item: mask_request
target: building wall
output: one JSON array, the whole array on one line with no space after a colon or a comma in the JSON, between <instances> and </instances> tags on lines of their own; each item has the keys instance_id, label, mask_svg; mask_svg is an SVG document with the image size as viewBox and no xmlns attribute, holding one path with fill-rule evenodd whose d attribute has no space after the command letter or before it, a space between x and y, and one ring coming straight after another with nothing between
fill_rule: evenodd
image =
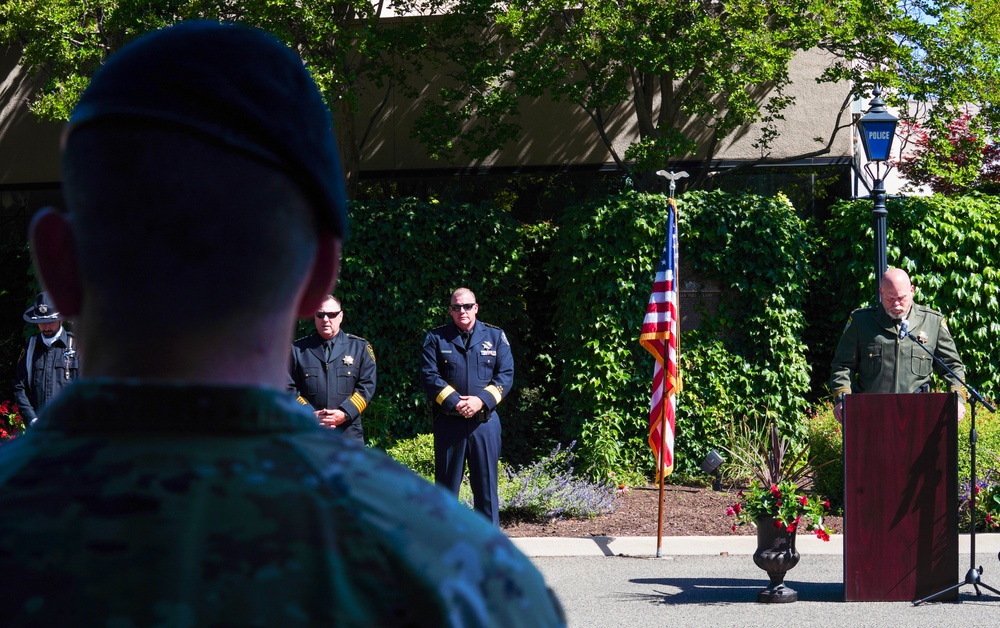
<instances>
[{"instance_id":1,"label":"building wall","mask_svg":"<svg viewBox=\"0 0 1000 628\"><path fill-rule=\"evenodd\" d=\"M378 120L361 164L362 171L414 171L445 168L536 167L556 165L597 166L613 163L611 155L598 136L588 116L573 104L549 102L545 99L524 99L524 131L519 140L481 160L451 163L430 158L418 141L409 136L419 112L416 100L392 94L392 99ZM0 57L0 187L56 186L60 178L58 152L61 124L38 121L27 107L28 98L39 82L18 65L19 54L8 48ZM797 103L785 113L781 135L774 144L770 157L780 159L820 149L834 132L848 92L846 84L819 84L814 81L831 60L822 52L815 50L799 54L790 66ZM752 145L759 137L759 126L739 129L721 144L716 158L722 160L753 160L761 156ZM616 149L620 155L638 136L627 107L610 121L609 128ZM837 132L830 152L823 157L849 159L852 155L852 128ZM377 109L379 94L371 94L360 103L359 121L366 123L369 112ZM689 123L691 132L706 138L708 130L695 121ZM430 92L439 89L440 82L431 82L424 90ZM851 121L848 109L839 123L844 126Z\"/></svg>"},{"instance_id":2,"label":"building wall","mask_svg":"<svg viewBox=\"0 0 1000 628\"><path fill-rule=\"evenodd\" d=\"M550 102L545 99L523 99L523 134L515 143L498 150L482 160L457 163L431 159L410 132L419 114L419 100L392 93L390 103L376 123L371 141L362 160L362 171L379 171L435 169L445 167L522 167L554 165L600 165L613 163L613 158L597 134L595 127L585 112L571 104ZM820 84L815 80L832 61L822 50L810 50L797 55L790 66L796 102L785 114L780 136L772 147L770 158L782 159L822 149L833 135L831 151L823 157L846 158L852 157L852 129L836 127L851 124L849 87L846 83ZM752 145L759 137L759 124L738 130L721 143L716 158L722 160L755 160L762 156ZM627 106L610 119L609 129L619 156L639 136ZM368 122L368 112L376 108L383 93L370 94L363 100L357 122L362 129ZM704 148L710 131L696 121L690 121L688 131L702 140ZM443 77L439 76L424 89L424 93L432 93L441 87Z\"/></svg>"}]
</instances>

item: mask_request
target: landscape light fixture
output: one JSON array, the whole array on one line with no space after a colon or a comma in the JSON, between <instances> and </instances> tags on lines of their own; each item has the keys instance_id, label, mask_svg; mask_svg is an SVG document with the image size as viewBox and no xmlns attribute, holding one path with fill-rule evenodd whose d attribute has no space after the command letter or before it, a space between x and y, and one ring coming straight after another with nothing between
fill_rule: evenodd
<instances>
[{"instance_id":1,"label":"landscape light fixture","mask_svg":"<svg viewBox=\"0 0 1000 628\"><path fill-rule=\"evenodd\" d=\"M701 465L703 473L710 475L714 475L715 479L712 488L716 491L722 491L721 471L720 469L725 460L717 451L713 449L706 456Z\"/></svg>"}]
</instances>

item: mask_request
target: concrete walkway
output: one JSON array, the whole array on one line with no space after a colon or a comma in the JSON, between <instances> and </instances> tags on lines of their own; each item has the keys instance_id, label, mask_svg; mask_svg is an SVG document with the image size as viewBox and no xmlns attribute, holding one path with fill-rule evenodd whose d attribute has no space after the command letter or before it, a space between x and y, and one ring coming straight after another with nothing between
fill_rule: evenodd
<instances>
[{"instance_id":1,"label":"concrete walkway","mask_svg":"<svg viewBox=\"0 0 1000 628\"><path fill-rule=\"evenodd\" d=\"M980 596L970 583L960 586L958 602L927 602L916 607L910 602L844 602L843 537L835 534L827 544L811 536L797 539L801 560L785 577L785 584L799 593L799 601L791 604L757 604L756 593L767 585L768 576L749 559L756 548L756 536L706 537L663 537L660 558L656 558L656 537L518 538L512 541L533 559L563 604L571 628L649 628L653 626L774 627L795 626L849 627L924 626L938 628L1000 625L1000 596L980 585ZM979 581L1000 591L1000 534L979 534L976 538L976 563L984 569ZM964 582L969 572L969 536L960 534L959 568L954 583ZM892 556L873 556L872 560L892 560Z\"/></svg>"}]
</instances>

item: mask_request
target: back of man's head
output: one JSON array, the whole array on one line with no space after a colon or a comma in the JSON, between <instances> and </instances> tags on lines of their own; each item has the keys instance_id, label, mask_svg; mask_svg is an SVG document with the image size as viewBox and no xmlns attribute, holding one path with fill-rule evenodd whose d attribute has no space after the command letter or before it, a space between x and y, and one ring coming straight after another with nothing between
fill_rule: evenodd
<instances>
[{"instance_id":1,"label":"back of man's head","mask_svg":"<svg viewBox=\"0 0 1000 628\"><path fill-rule=\"evenodd\" d=\"M82 293L80 311L88 320L88 331L103 337L137 320L159 333L202 333L227 329L228 324L258 320L295 303L316 259L318 240L343 237L346 221L343 182L329 112L301 60L286 46L262 31L230 24L191 21L141 37L113 55L93 79L72 116L64 136L63 177Z\"/></svg>"}]
</instances>

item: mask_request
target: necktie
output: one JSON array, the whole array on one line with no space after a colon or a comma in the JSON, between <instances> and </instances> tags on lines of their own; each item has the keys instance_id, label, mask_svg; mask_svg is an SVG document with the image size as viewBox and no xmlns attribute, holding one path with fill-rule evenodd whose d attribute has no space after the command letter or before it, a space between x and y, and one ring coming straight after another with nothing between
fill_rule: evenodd
<instances>
[{"instance_id":1,"label":"necktie","mask_svg":"<svg viewBox=\"0 0 1000 628\"><path fill-rule=\"evenodd\" d=\"M468 332L463 332L461 335L463 339L464 345L467 350L469 349L471 334Z\"/></svg>"},{"instance_id":2,"label":"necktie","mask_svg":"<svg viewBox=\"0 0 1000 628\"><path fill-rule=\"evenodd\" d=\"M324 343L324 352L325 360L328 364L331 360L332 348L332 343L328 341Z\"/></svg>"}]
</instances>

